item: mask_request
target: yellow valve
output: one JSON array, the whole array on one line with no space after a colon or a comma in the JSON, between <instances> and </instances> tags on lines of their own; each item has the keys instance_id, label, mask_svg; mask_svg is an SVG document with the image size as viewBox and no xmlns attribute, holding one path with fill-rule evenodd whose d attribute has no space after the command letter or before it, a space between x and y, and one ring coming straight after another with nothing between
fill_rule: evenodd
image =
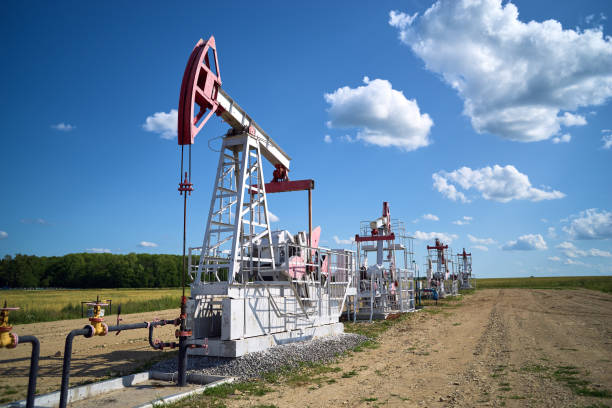
<instances>
[{"instance_id":1,"label":"yellow valve","mask_svg":"<svg viewBox=\"0 0 612 408\"><path fill-rule=\"evenodd\" d=\"M109 304L101 303L98 298L95 303L87 303L87 305L93 307L93 316L89 320L93 329L93 335L103 336L108 333L108 325L104 321L103 317L101 317L102 306L106 306Z\"/></svg>"},{"instance_id":2,"label":"yellow valve","mask_svg":"<svg viewBox=\"0 0 612 408\"><path fill-rule=\"evenodd\" d=\"M18 336L11 332L12 328L9 324L9 312L20 309L16 307L12 308L7 307L6 300L3 308L0 308L0 348L15 348L18 343Z\"/></svg>"}]
</instances>

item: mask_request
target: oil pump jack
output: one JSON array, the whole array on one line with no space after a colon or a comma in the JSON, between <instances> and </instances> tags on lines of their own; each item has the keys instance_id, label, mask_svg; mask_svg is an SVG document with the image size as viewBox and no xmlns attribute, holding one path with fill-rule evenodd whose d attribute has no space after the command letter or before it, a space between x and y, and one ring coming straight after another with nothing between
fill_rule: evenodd
<instances>
[{"instance_id":1,"label":"oil pump jack","mask_svg":"<svg viewBox=\"0 0 612 408\"><path fill-rule=\"evenodd\" d=\"M426 268L427 274L427 281L430 288L437 291L440 297L445 297L449 288L445 288L446 284L445 284L451 275L449 269L449 258L447 253L448 245L444 245L437 237L433 246L427 245L427 251L428 251Z\"/></svg>"},{"instance_id":2,"label":"oil pump jack","mask_svg":"<svg viewBox=\"0 0 612 408\"><path fill-rule=\"evenodd\" d=\"M472 289L472 253L466 253L465 247L462 251L464 252L457 254L457 268L458 276L460 283L460 289Z\"/></svg>"},{"instance_id":3,"label":"oil pump jack","mask_svg":"<svg viewBox=\"0 0 612 408\"><path fill-rule=\"evenodd\" d=\"M365 221L361 223L360 234L356 234L355 239L357 246L358 264L361 270L356 277L358 284L357 306L359 310L354 316L360 319L385 319L391 314L415 311L414 282L415 264L413 260L413 238L406 235L403 221L396 219L391 219L389 206L387 202L383 202L382 216L372 221ZM368 254L375 259L375 263L368 265Z\"/></svg>"},{"instance_id":4,"label":"oil pump jack","mask_svg":"<svg viewBox=\"0 0 612 408\"><path fill-rule=\"evenodd\" d=\"M190 299L183 297L181 333L185 334L185 341L194 348L187 347L188 354L205 354L204 349L196 346L207 344L206 355L235 357L283 343L343 332L343 325L338 321L348 294L355 294L354 282L355 252L318 247L320 228L312 229L311 206L311 191L314 187L314 180L291 181L288 177L291 159L280 147L222 88L215 40L212 36L206 41L200 40L190 55L181 86L178 125L178 142L181 147L181 179L179 190L184 195L184 228L186 224L187 195L193 191L191 180L191 146L206 122L215 114L223 119L230 127L222 141L202 246L189 248L187 271L192 280ZM271 231L267 194L291 191L308 191L308 231L293 235L287 231ZM262 157L274 166L273 180L265 184ZM183 255L186 247L184 232L183 241ZM188 150L185 167L185 146Z\"/></svg>"}]
</instances>

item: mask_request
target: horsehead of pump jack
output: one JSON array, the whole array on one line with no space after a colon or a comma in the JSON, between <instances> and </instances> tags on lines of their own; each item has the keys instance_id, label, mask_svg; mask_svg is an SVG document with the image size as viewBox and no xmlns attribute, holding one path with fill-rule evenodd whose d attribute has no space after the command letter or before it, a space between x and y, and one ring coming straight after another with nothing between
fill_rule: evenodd
<instances>
[{"instance_id":1,"label":"horsehead of pump jack","mask_svg":"<svg viewBox=\"0 0 612 408\"><path fill-rule=\"evenodd\" d=\"M356 293L353 280L355 270L354 253L350 251L325 249L318 246L320 228L312 229L311 208L311 190L315 189L313 179L290 181L288 175L291 159L272 139L222 88L215 39L211 36L206 42L200 39L190 55L181 86L178 121L178 142L181 147L182 176L184 146L188 146L191 161L191 146L206 122L216 113L231 127L223 137L202 246L190 248L188 258L191 281L191 296L186 305L186 321L191 332L190 344L208 344L208 355L234 357L250 352L262 350L277 344L308 339L344 331L339 319L348 295ZM308 190L308 231L293 235L286 231L272 231L266 194ZM272 181L266 184L264 180L262 156L275 167ZM181 185L186 193L191 190L190 161ZM189 349L189 354L203 354L202 348Z\"/></svg>"}]
</instances>

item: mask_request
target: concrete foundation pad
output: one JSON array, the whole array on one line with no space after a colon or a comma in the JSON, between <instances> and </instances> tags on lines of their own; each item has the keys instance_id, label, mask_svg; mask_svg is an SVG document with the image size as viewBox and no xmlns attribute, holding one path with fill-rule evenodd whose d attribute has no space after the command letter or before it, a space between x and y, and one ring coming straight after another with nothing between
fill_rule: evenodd
<instances>
[{"instance_id":1,"label":"concrete foundation pad","mask_svg":"<svg viewBox=\"0 0 612 408\"><path fill-rule=\"evenodd\" d=\"M224 357L238 357L248 353L262 351L274 346L296 342L309 340L320 337L344 333L344 324L338 323L328 324L266 335L234 340L221 340L217 338L208 338L208 350L198 348L194 349L188 349L188 355L204 355Z\"/></svg>"}]
</instances>

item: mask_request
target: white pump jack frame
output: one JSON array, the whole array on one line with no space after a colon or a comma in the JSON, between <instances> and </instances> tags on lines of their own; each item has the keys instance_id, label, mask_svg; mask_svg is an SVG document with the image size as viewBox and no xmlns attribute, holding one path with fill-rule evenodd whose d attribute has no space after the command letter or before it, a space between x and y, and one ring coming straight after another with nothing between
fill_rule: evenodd
<instances>
[{"instance_id":1,"label":"white pump jack frame","mask_svg":"<svg viewBox=\"0 0 612 408\"><path fill-rule=\"evenodd\" d=\"M227 136L223 138L201 253L191 286L191 296L187 303L187 326L193 333L190 343L208 343L208 356L236 357L249 352L260 351L275 345L343 332L343 325L338 321L351 285L354 281L355 261L353 252L315 248L294 244L274 245L271 233L261 156L273 158L278 163L288 158L266 135L255 132ZM302 259L300 278L291 279L291 271L295 271L295 258ZM201 354L203 349L189 349L189 354ZM284 259L277 259L277 254L283 254ZM189 263L193 266L190 251Z\"/></svg>"}]
</instances>

